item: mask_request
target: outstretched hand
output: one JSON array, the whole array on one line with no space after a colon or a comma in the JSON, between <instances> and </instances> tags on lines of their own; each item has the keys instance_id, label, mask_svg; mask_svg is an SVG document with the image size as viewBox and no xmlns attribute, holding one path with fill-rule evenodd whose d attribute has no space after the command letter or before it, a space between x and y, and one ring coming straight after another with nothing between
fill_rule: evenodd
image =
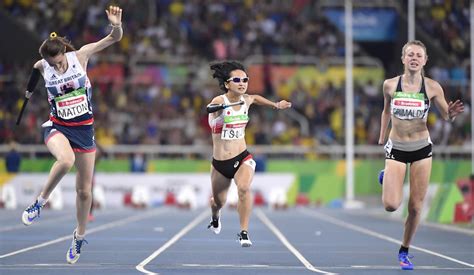
<instances>
[{"instance_id":1,"label":"outstretched hand","mask_svg":"<svg viewBox=\"0 0 474 275\"><path fill-rule=\"evenodd\" d=\"M456 116L464 111L464 107L462 102L459 99L454 102L450 101L448 105L448 116L451 120L455 118Z\"/></svg>"},{"instance_id":2,"label":"outstretched hand","mask_svg":"<svg viewBox=\"0 0 474 275\"><path fill-rule=\"evenodd\" d=\"M285 100L283 100L279 101L276 105L277 105L277 109L286 109L291 107L291 102L289 102Z\"/></svg>"},{"instance_id":3,"label":"outstretched hand","mask_svg":"<svg viewBox=\"0 0 474 275\"><path fill-rule=\"evenodd\" d=\"M109 8L106 12L108 19L111 25L116 26L117 26L121 25L122 17L122 10L120 7L116 6L109 6Z\"/></svg>"}]
</instances>

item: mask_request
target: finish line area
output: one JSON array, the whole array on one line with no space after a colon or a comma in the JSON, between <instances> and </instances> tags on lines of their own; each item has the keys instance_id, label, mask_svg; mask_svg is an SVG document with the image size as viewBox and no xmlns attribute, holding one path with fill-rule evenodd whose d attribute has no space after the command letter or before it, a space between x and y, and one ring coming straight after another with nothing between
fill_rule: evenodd
<instances>
[{"instance_id":1,"label":"finish line area","mask_svg":"<svg viewBox=\"0 0 474 275\"><path fill-rule=\"evenodd\" d=\"M29 227L22 226L20 218L22 210L0 210L0 274L84 274L240 274L244 273L257 274L400 274L397 258L404 222L383 217L383 209L363 210L353 210L318 208L290 208L286 210L272 210L262 207L254 208L251 218L249 232L253 245L249 248L240 248L236 234L240 231L237 211L229 208L222 209L222 231L218 236L206 229L210 216L210 210L202 207L192 210L165 207L136 210L128 208L97 210L95 221L89 224L86 238L89 243L83 246L80 260L74 265L68 265L65 258L71 239L76 214L71 210L43 210L39 220ZM410 249L417 274L472 274L474 270L473 231L468 229L454 230L421 224L417 232L416 238Z\"/></svg>"}]
</instances>

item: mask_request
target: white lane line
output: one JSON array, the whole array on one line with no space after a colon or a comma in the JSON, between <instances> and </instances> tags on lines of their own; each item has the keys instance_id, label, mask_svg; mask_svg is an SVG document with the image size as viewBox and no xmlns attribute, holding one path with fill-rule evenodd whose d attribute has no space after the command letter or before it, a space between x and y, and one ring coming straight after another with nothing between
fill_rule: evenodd
<instances>
[{"instance_id":1,"label":"white lane line","mask_svg":"<svg viewBox=\"0 0 474 275\"><path fill-rule=\"evenodd\" d=\"M233 269L237 268L248 269L261 269L290 270L301 270L305 268L301 265L297 266L275 265L252 265L214 264L216 265L208 264L182 264L182 267L187 268L213 269L218 268L226 268ZM0 264L0 270L9 270L13 268L50 269L55 270L67 267L71 267L71 264ZM325 268L344 270L400 270L399 266L390 265L392 266L374 265L354 265L350 266L342 266L320 267ZM80 264L75 265L74 269L84 269L99 268L102 270L115 269L128 269L129 265L122 263L109 263L87 264L80 263ZM442 270L447 271L472 271L472 268L464 267L449 267L427 266L417 266L417 270L429 270L438 271ZM167 266L168 270L176 269L182 271L182 269L176 266Z\"/></svg>"},{"instance_id":2,"label":"white lane line","mask_svg":"<svg viewBox=\"0 0 474 275\"><path fill-rule=\"evenodd\" d=\"M41 225L47 224L49 223L53 223L59 221L70 219L74 219L75 215L69 215L61 217L46 219L42 221L38 224ZM4 232L21 229L25 229L29 227L22 224L17 224L15 225L0 227L0 232ZM20 218L18 220L19 223L21 223Z\"/></svg>"},{"instance_id":3,"label":"white lane line","mask_svg":"<svg viewBox=\"0 0 474 275\"><path fill-rule=\"evenodd\" d=\"M211 268L268 268L271 266L267 265L249 264L239 264L241 265L233 264L183 264L182 266L188 267L192 267Z\"/></svg>"},{"instance_id":4,"label":"white lane line","mask_svg":"<svg viewBox=\"0 0 474 275\"><path fill-rule=\"evenodd\" d=\"M145 266L172 245L176 242L183 236L186 234L197 225L205 219L209 214L209 210L207 209L203 212L182 229L162 246L141 262L136 266L136 269L141 272L147 274L153 274L155 275L159 273L156 273L152 272L145 269Z\"/></svg>"},{"instance_id":5,"label":"white lane line","mask_svg":"<svg viewBox=\"0 0 474 275\"><path fill-rule=\"evenodd\" d=\"M90 234L108 229L115 227L121 226L126 224L147 218L158 214L165 211L162 209L158 209L150 212L122 219L112 222L90 229L86 231L86 234ZM6 254L0 255L0 259L12 256L32 250L48 246L62 241L69 240L72 238L71 234L46 242L36 245L25 248L11 252Z\"/></svg>"},{"instance_id":6,"label":"white lane line","mask_svg":"<svg viewBox=\"0 0 474 275\"><path fill-rule=\"evenodd\" d=\"M316 268L295 248L279 230L267 217L263 212L262 210L258 209L255 212L259 219L274 233L277 237L296 257L306 268L307 269L311 271L323 274L335 274L329 272L323 271Z\"/></svg>"},{"instance_id":7,"label":"white lane line","mask_svg":"<svg viewBox=\"0 0 474 275\"><path fill-rule=\"evenodd\" d=\"M400 270L400 267L394 265L390 266L376 265L371 266L367 265L353 265L348 268L342 267L342 269L358 269L367 270L365 269L374 270L382 270L380 269L387 270ZM448 267L428 266L421 266L417 265L416 268L418 270L454 270L458 271L463 270L472 270L471 268L463 267ZM334 267L337 268L339 267Z\"/></svg>"},{"instance_id":8,"label":"white lane line","mask_svg":"<svg viewBox=\"0 0 474 275\"><path fill-rule=\"evenodd\" d=\"M443 224L436 224L432 222L425 222L427 221L423 222L420 225L438 229L440 230L452 232L465 234L467 235L474 236L474 230L447 225Z\"/></svg>"},{"instance_id":9,"label":"white lane line","mask_svg":"<svg viewBox=\"0 0 474 275\"><path fill-rule=\"evenodd\" d=\"M298 210L305 214L331 223L355 231L371 236L390 242L400 245L403 243L396 239L390 237L368 229L346 222L327 215L321 213L317 213L309 210L303 209ZM474 264L469 263L447 256L418 246L410 245L410 248L435 256L463 265L473 268Z\"/></svg>"},{"instance_id":10,"label":"white lane line","mask_svg":"<svg viewBox=\"0 0 474 275\"><path fill-rule=\"evenodd\" d=\"M420 222L420 226L425 227L429 227L445 231L459 233L474 236L474 231L473 229L458 227L460 226L445 224L440 224L432 222L426 221ZM368 210L364 212L366 213L358 212L351 213L351 215L363 216L367 216L367 214L372 217L377 217L375 218L393 221L404 221L402 218L384 215L380 209L376 210L374 209L370 209L372 210Z\"/></svg>"}]
</instances>

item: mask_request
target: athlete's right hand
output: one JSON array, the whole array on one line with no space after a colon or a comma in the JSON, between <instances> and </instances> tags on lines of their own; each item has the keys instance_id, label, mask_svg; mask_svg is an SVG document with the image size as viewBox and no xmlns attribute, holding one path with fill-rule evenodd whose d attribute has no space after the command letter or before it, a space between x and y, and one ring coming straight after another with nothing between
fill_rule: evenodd
<instances>
[{"instance_id":1,"label":"athlete's right hand","mask_svg":"<svg viewBox=\"0 0 474 275\"><path fill-rule=\"evenodd\" d=\"M383 138L379 138L378 143L378 145L384 145L384 139Z\"/></svg>"},{"instance_id":2,"label":"athlete's right hand","mask_svg":"<svg viewBox=\"0 0 474 275\"><path fill-rule=\"evenodd\" d=\"M34 92L25 91L25 98L29 99L32 95L33 93Z\"/></svg>"}]
</instances>

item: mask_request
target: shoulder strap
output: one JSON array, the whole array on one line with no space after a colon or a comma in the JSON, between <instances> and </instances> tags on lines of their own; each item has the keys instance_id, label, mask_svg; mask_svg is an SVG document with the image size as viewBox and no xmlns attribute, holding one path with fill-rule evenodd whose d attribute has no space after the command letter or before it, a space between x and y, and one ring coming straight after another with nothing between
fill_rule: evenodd
<instances>
[{"instance_id":1,"label":"shoulder strap","mask_svg":"<svg viewBox=\"0 0 474 275\"><path fill-rule=\"evenodd\" d=\"M400 75L399 78L396 90L396 92L401 92L403 91L402 86L402 75Z\"/></svg>"},{"instance_id":2,"label":"shoulder strap","mask_svg":"<svg viewBox=\"0 0 474 275\"><path fill-rule=\"evenodd\" d=\"M425 80L423 76L422 75L422 80L420 90L419 92L425 94L426 96L426 91L424 81L425 83Z\"/></svg>"},{"instance_id":3,"label":"shoulder strap","mask_svg":"<svg viewBox=\"0 0 474 275\"><path fill-rule=\"evenodd\" d=\"M224 100L224 103L227 104L225 105L230 104L230 102L226 96L225 95L224 93L222 96Z\"/></svg>"}]
</instances>

